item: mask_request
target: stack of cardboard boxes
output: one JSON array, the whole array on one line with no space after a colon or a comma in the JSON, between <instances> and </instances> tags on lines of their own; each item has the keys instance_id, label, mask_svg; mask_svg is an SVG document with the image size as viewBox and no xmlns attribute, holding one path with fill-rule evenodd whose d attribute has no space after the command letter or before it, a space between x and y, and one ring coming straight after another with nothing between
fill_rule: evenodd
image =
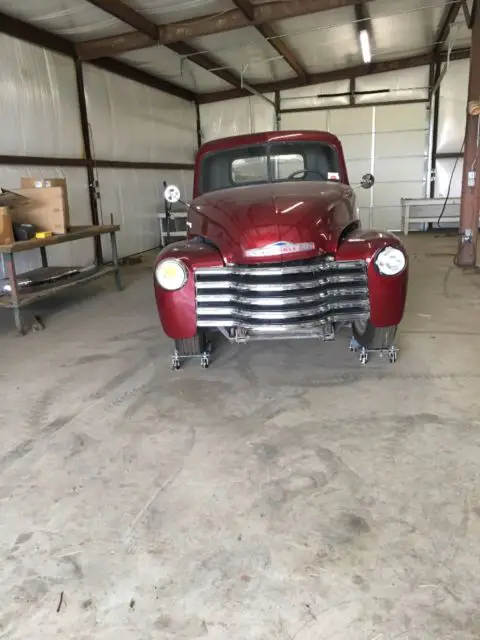
<instances>
[{"instance_id":1,"label":"stack of cardboard boxes","mask_svg":"<svg viewBox=\"0 0 480 640\"><path fill-rule=\"evenodd\" d=\"M0 245L11 244L15 242L14 231L14 223L33 225L36 232L49 232L55 234L67 234L70 224L70 215L68 203L66 180L57 178L39 180L32 178L21 178L21 189L0 190Z\"/></svg>"}]
</instances>

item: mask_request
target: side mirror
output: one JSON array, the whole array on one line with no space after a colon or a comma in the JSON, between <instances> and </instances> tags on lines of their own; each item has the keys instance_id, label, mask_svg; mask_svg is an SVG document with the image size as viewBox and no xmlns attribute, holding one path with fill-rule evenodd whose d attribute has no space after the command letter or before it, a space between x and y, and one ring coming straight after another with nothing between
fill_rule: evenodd
<instances>
[{"instance_id":1,"label":"side mirror","mask_svg":"<svg viewBox=\"0 0 480 640\"><path fill-rule=\"evenodd\" d=\"M170 185L166 187L164 193L164 197L167 202L174 204L181 200L181 193L179 188L175 185Z\"/></svg>"},{"instance_id":2,"label":"side mirror","mask_svg":"<svg viewBox=\"0 0 480 640\"><path fill-rule=\"evenodd\" d=\"M375 182L375 178L374 177L371 173L366 173L362 178L360 184L362 188L367 189L368 189L372 188Z\"/></svg>"}]
</instances>

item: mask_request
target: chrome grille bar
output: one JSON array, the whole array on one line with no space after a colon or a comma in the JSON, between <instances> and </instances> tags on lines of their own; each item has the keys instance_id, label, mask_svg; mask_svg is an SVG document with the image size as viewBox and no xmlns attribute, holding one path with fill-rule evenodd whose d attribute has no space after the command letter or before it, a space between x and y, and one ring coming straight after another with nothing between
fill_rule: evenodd
<instances>
[{"instance_id":1,"label":"chrome grille bar","mask_svg":"<svg viewBox=\"0 0 480 640\"><path fill-rule=\"evenodd\" d=\"M195 271L195 278L197 309L197 326L202 327L240 327L254 331L283 332L318 326L330 322L342 322L369 317L369 302L366 266L364 261L339 261L318 259L311 262L202 268Z\"/></svg>"}]
</instances>

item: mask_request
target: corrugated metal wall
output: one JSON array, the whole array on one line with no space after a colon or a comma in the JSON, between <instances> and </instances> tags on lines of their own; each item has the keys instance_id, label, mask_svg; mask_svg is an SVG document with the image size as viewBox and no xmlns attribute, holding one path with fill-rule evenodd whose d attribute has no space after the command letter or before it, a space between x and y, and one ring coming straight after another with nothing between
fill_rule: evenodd
<instances>
[{"instance_id":1,"label":"corrugated metal wall","mask_svg":"<svg viewBox=\"0 0 480 640\"><path fill-rule=\"evenodd\" d=\"M275 110L273 106L257 96L201 105L200 110L202 141L206 142L212 139L237 135L271 130L275 129ZM268 99L273 100L273 95L265 94Z\"/></svg>"},{"instance_id":2,"label":"corrugated metal wall","mask_svg":"<svg viewBox=\"0 0 480 640\"><path fill-rule=\"evenodd\" d=\"M466 121L466 108L468 97L469 60L461 60L451 62L441 84L440 91L439 114L437 153L456 153L461 151L465 133ZM443 158L436 161L435 197L446 197L451 181L450 192L450 197L459 197L461 193L463 159Z\"/></svg>"},{"instance_id":3,"label":"corrugated metal wall","mask_svg":"<svg viewBox=\"0 0 480 640\"><path fill-rule=\"evenodd\" d=\"M2 61L2 90L0 94L0 111L2 115L2 134L0 138L0 155L24 155L78 159L84 157L74 63L71 59L5 35L0 35L0 54ZM195 105L85 64L84 70L88 114L96 159L154 162L193 163L196 147L196 118ZM121 257L158 246L159 238L157 216L163 205L162 180L173 181L184 187L187 196L191 195L192 171L159 171L148 169L100 169L98 173L101 198L101 210L107 223L111 212L122 227L119 239L119 250ZM91 224L86 168L21 166L0 166L0 186L7 188L19 187L21 176L44 177L65 177L67 181L72 225ZM49 249L52 264L83 265L93 261L93 243L88 240ZM17 267L20 272L40 266L40 259L36 252L18 256Z\"/></svg>"}]
</instances>

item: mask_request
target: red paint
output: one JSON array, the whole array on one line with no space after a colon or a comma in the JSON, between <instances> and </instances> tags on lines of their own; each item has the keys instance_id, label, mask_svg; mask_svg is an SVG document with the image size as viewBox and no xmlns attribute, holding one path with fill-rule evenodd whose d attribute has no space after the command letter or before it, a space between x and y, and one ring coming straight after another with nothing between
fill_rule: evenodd
<instances>
[{"instance_id":1,"label":"red paint","mask_svg":"<svg viewBox=\"0 0 480 640\"><path fill-rule=\"evenodd\" d=\"M375 267L374 258L383 247L392 246L404 249L399 239L391 234L358 229L355 195L349 184L342 148L338 139L328 132L267 132L213 141L203 146L197 155L193 202L189 212L190 229L189 240L170 245L161 252L156 262L169 257L182 260L190 273L187 284L177 292L166 292L155 283L155 292L158 311L165 333L173 339L193 337L196 332L196 309L193 271L195 267L221 266L226 263L264 263L309 258L323 254L333 255L340 260L366 259L367 263L372 324L379 327L399 324L403 315L407 290L408 270L395 277L382 276ZM288 141L320 141L335 147L339 157L340 183L315 181L279 182L227 189L201 194L201 169L204 156L211 152L259 143ZM247 258L245 250L262 247L279 241L286 241L295 243L314 242L315 250L280 257ZM196 236L207 237L214 247L192 240Z\"/></svg>"},{"instance_id":2,"label":"red paint","mask_svg":"<svg viewBox=\"0 0 480 640\"><path fill-rule=\"evenodd\" d=\"M348 236L346 240L342 242L335 256L340 260L350 260L365 259L367 263L370 305L370 318L375 327L384 327L397 325L401 322L404 311L407 291L408 277L408 258L406 268L398 276L384 276L379 273L375 265L374 260L379 251L388 246L396 247L406 252L400 240L392 234L358 229Z\"/></svg>"},{"instance_id":3,"label":"red paint","mask_svg":"<svg viewBox=\"0 0 480 640\"><path fill-rule=\"evenodd\" d=\"M158 286L154 275L154 283L156 302L161 323L166 334L171 338L176 339L193 337L196 333L196 309L193 267L204 267L223 266L223 262L219 253L214 249L204 244L189 241L173 243L169 245L161 251L155 263L155 268L160 261L169 258L179 259L184 263L188 271L188 279L186 285L178 291L167 291Z\"/></svg>"},{"instance_id":4,"label":"red paint","mask_svg":"<svg viewBox=\"0 0 480 640\"><path fill-rule=\"evenodd\" d=\"M348 186L334 182L302 182L272 183L233 188L217 191L198 197L195 201L195 209L191 209L189 218L192 224L190 235L207 237L221 252L226 262L237 264L271 262L271 257L251 258L245 257L245 251L280 241L287 241L295 243L315 242L315 249L306 253L295 253L295 259L314 257L320 253L335 253L341 232L346 226L356 220L352 191Z\"/></svg>"}]
</instances>

